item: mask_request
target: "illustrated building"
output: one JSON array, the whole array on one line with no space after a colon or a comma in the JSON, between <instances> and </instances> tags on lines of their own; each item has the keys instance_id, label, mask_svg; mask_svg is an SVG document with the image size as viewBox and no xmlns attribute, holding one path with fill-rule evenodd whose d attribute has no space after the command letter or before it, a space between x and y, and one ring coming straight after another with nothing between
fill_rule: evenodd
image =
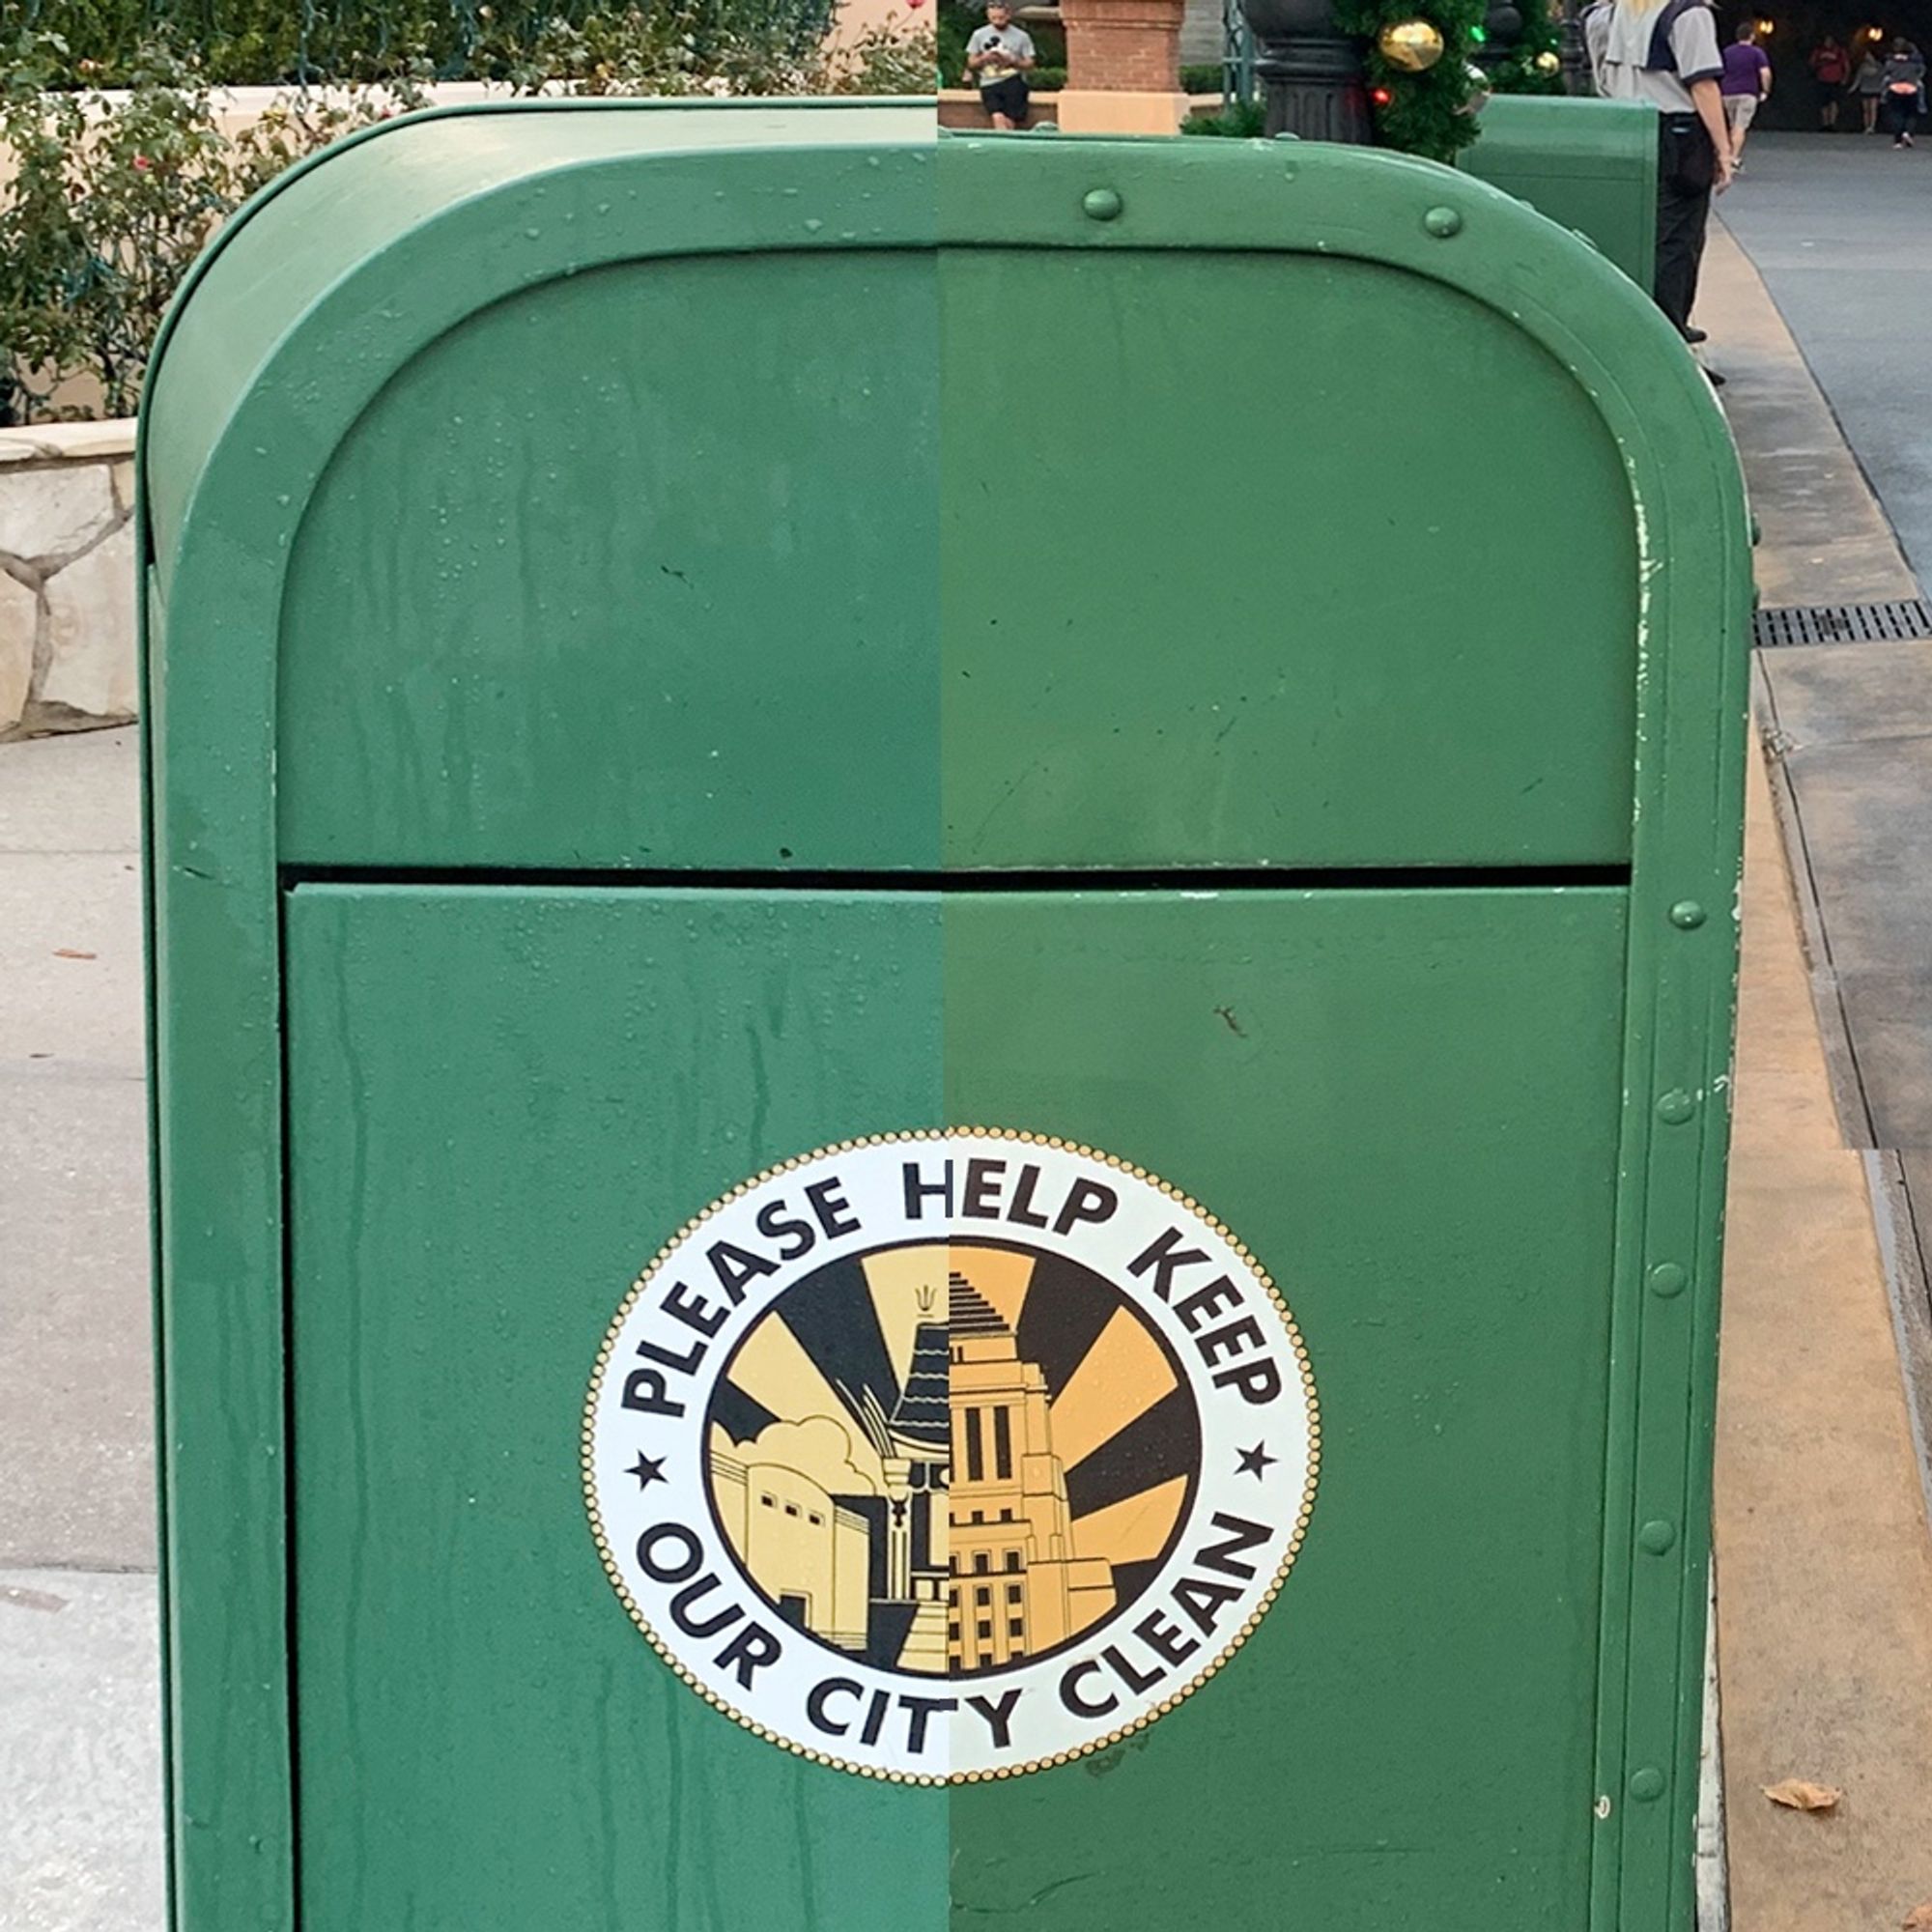
<instances>
[{"instance_id":1,"label":"illustrated building","mask_svg":"<svg viewBox=\"0 0 1932 1932\"><path fill-rule=\"evenodd\" d=\"M1117 1595L1108 1559L1079 1554L1062 1463L1052 1449L1050 1393L1040 1365L1020 1359L1016 1333L964 1274L952 1270L942 1316L936 1288L922 1288L910 1361L890 1411L871 1387L839 1391L877 1455L884 1493L832 1493L764 1438L734 1455L716 1445L710 1456L712 1490L723 1527L750 1575L786 1619L828 1643L881 1666L938 1676L997 1667L1056 1648L1113 1609Z\"/></svg>"},{"instance_id":2,"label":"illustrated building","mask_svg":"<svg viewBox=\"0 0 1932 1932\"><path fill-rule=\"evenodd\" d=\"M1112 1609L1115 1600L1111 1564L1104 1558L1082 1558L1076 1551L1064 1470L1052 1448L1048 1389L1040 1366L1020 1360L1015 1333L963 1275L953 1272L949 1294L951 1475L949 1546L953 1586L947 1634L948 1662L955 1672L1000 1665L1056 1647Z\"/></svg>"},{"instance_id":3,"label":"illustrated building","mask_svg":"<svg viewBox=\"0 0 1932 1932\"><path fill-rule=\"evenodd\" d=\"M715 1451L710 1459L713 1495L725 1531L746 1566L788 1621L840 1648L863 1651L867 1642L870 1572L870 1534L865 1517L835 1499L806 1474L775 1463L747 1464Z\"/></svg>"},{"instance_id":4,"label":"illustrated building","mask_svg":"<svg viewBox=\"0 0 1932 1932\"><path fill-rule=\"evenodd\" d=\"M800 1421L842 1432L839 1415L789 1416L733 1453L715 1440L709 1455L711 1487L722 1526L743 1565L764 1595L797 1627L874 1664L943 1676L947 1670L948 1582L946 1493L950 1454L947 1325L934 1312L939 1291L923 1289L908 1370L888 1412L874 1388L840 1389L846 1421L857 1420L877 1455L884 1492L830 1492L805 1468L792 1464L800 1446L784 1433Z\"/></svg>"},{"instance_id":5,"label":"illustrated building","mask_svg":"<svg viewBox=\"0 0 1932 1932\"><path fill-rule=\"evenodd\" d=\"M950 1444L947 1324L931 1318L936 1294L922 1289L921 1309L909 1369L890 1417L881 1416L875 1401L867 1424L884 1467L886 1482L883 1585L873 1605L874 1631L898 1634L895 1662L903 1669L940 1675L949 1667L946 1636L948 1581L946 1492L948 1488Z\"/></svg>"}]
</instances>

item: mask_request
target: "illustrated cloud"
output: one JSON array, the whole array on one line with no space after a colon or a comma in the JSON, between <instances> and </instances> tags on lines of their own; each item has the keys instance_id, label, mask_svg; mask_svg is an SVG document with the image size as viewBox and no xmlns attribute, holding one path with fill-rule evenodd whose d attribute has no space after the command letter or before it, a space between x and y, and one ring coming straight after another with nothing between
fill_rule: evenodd
<instances>
[{"instance_id":1,"label":"illustrated cloud","mask_svg":"<svg viewBox=\"0 0 1932 1932\"><path fill-rule=\"evenodd\" d=\"M854 1441L848 1430L833 1417L815 1416L798 1422L775 1421L751 1442L738 1445L730 1452L749 1467L772 1465L787 1468L809 1477L830 1494L877 1494L879 1483L853 1462Z\"/></svg>"}]
</instances>

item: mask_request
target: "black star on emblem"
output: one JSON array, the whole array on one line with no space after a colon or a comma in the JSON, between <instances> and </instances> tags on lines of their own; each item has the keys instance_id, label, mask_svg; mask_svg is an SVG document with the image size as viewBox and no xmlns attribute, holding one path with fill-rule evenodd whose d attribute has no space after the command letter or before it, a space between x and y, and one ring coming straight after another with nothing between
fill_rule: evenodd
<instances>
[{"instance_id":1,"label":"black star on emblem","mask_svg":"<svg viewBox=\"0 0 1932 1932\"><path fill-rule=\"evenodd\" d=\"M1275 1463L1280 1460L1266 1454L1264 1441L1257 1443L1253 1448L1239 1451L1237 1473L1248 1473L1261 1480L1265 1468Z\"/></svg>"},{"instance_id":2,"label":"black star on emblem","mask_svg":"<svg viewBox=\"0 0 1932 1932\"><path fill-rule=\"evenodd\" d=\"M668 1480L663 1473L663 1459L650 1459L639 1452L637 1462L626 1471L637 1477L641 1492L654 1482L664 1482Z\"/></svg>"}]
</instances>

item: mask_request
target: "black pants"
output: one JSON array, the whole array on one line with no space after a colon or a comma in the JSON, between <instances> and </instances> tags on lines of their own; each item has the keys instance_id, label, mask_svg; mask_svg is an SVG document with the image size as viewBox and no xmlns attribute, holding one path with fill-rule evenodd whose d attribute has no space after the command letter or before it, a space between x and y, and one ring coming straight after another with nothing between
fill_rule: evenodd
<instances>
[{"instance_id":1,"label":"black pants","mask_svg":"<svg viewBox=\"0 0 1932 1932\"><path fill-rule=\"evenodd\" d=\"M1660 120L1660 155L1654 298L1681 334L1688 327L1695 298L1715 178L1716 156L1710 136L1697 116L1663 114Z\"/></svg>"},{"instance_id":2,"label":"black pants","mask_svg":"<svg viewBox=\"0 0 1932 1932\"><path fill-rule=\"evenodd\" d=\"M1004 114L1018 127L1025 127L1029 117L1030 88L1023 75L1014 74L980 87L981 102L989 115L996 113Z\"/></svg>"},{"instance_id":3,"label":"black pants","mask_svg":"<svg viewBox=\"0 0 1932 1932\"><path fill-rule=\"evenodd\" d=\"M1884 129L1897 139L1912 132L1918 119L1918 97L1916 93L1902 96L1887 94L1882 108L1882 123Z\"/></svg>"}]
</instances>

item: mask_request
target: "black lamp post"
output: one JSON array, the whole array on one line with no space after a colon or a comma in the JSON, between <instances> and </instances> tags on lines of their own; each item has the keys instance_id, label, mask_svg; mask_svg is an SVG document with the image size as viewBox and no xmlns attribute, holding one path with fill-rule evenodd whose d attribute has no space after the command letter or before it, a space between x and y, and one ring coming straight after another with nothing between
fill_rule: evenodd
<instances>
[{"instance_id":1,"label":"black lamp post","mask_svg":"<svg viewBox=\"0 0 1932 1932\"><path fill-rule=\"evenodd\" d=\"M1375 135L1367 90L1363 41L1339 31L1328 0L1240 0L1241 10L1257 41L1256 71L1265 94L1265 131L1271 135L1285 132L1311 139L1372 145Z\"/></svg>"},{"instance_id":2,"label":"black lamp post","mask_svg":"<svg viewBox=\"0 0 1932 1932\"><path fill-rule=\"evenodd\" d=\"M1560 28L1560 58L1566 92L1574 96L1587 96L1595 93L1581 21L1582 0L1561 0Z\"/></svg>"},{"instance_id":3,"label":"black lamp post","mask_svg":"<svg viewBox=\"0 0 1932 1932\"><path fill-rule=\"evenodd\" d=\"M1523 29L1523 15L1518 7L1509 0L1493 0L1485 14L1483 41L1475 55L1476 64L1489 73L1506 65L1517 49Z\"/></svg>"}]
</instances>

